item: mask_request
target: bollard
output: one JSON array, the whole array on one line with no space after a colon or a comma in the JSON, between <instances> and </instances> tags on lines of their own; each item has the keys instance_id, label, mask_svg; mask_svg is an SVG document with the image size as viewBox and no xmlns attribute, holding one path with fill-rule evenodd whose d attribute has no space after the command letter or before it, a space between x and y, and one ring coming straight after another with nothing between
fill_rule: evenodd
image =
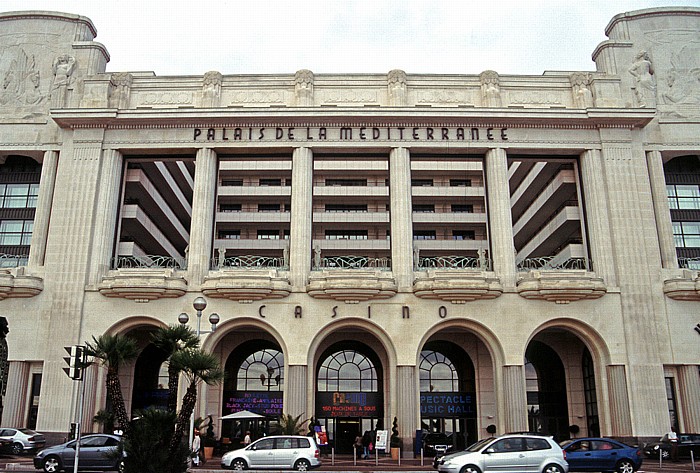
<instances>
[{"instance_id":1,"label":"bollard","mask_svg":"<svg viewBox=\"0 0 700 473\"><path fill-rule=\"evenodd\" d=\"M423 466L424 466L424 450L422 447L420 450L420 465Z\"/></svg>"},{"instance_id":2,"label":"bollard","mask_svg":"<svg viewBox=\"0 0 700 473\"><path fill-rule=\"evenodd\" d=\"M659 452L659 467L661 470L662 466L662 459L663 453L662 455L662 450L660 447Z\"/></svg>"},{"instance_id":3,"label":"bollard","mask_svg":"<svg viewBox=\"0 0 700 473\"><path fill-rule=\"evenodd\" d=\"M374 450L375 454L375 466L378 466L378 449L375 448Z\"/></svg>"},{"instance_id":4,"label":"bollard","mask_svg":"<svg viewBox=\"0 0 700 473\"><path fill-rule=\"evenodd\" d=\"M694 471L696 471L696 469L694 457L694 452L691 448L690 452L691 458L691 462L693 470Z\"/></svg>"},{"instance_id":5,"label":"bollard","mask_svg":"<svg viewBox=\"0 0 700 473\"><path fill-rule=\"evenodd\" d=\"M357 462L357 449L355 448L353 448L353 465L356 466Z\"/></svg>"},{"instance_id":6,"label":"bollard","mask_svg":"<svg viewBox=\"0 0 700 473\"><path fill-rule=\"evenodd\" d=\"M401 464L401 448L399 448L398 457L398 466L402 465Z\"/></svg>"},{"instance_id":7,"label":"bollard","mask_svg":"<svg viewBox=\"0 0 700 473\"><path fill-rule=\"evenodd\" d=\"M335 457L335 452L334 447L332 447L331 452L331 465L334 465Z\"/></svg>"}]
</instances>

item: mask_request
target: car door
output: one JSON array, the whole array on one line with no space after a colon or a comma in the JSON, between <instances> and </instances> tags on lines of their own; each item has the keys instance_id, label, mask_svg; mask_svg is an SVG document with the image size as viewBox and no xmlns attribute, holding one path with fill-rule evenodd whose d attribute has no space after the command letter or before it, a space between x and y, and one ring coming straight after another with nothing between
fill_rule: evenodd
<instances>
[{"instance_id":1,"label":"car door","mask_svg":"<svg viewBox=\"0 0 700 473\"><path fill-rule=\"evenodd\" d=\"M595 470L594 465L595 461L593 458L593 453L591 450L590 441L586 440L582 440L578 441L574 441L566 447L566 460L569 464L571 470Z\"/></svg>"},{"instance_id":2,"label":"car door","mask_svg":"<svg viewBox=\"0 0 700 473\"><path fill-rule=\"evenodd\" d=\"M593 466L597 469L605 469L614 470L620 455L620 451L619 447L611 442L600 440L594 440L590 442L593 453L594 462Z\"/></svg>"},{"instance_id":3,"label":"car door","mask_svg":"<svg viewBox=\"0 0 700 473\"><path fill-rule=\"evenodd\" d=\"M298 439L287 437L281 437L276 439L275 452L274 459L275 457L275 466L278 468L292 467L296 454L297 456L299 452L298 443Z\"/></svg>"},{"instance_id":4,"label":"car door","mask_svg":"<svg viewBox=\"0 0 700 473\"><path fill-rule=\"evenodd\" d=\"M106 460L109 449L106 448L106 436L92 436L81 439L80 443L79 462L79 468L83 470L93 468L103 468L107 466Z\"/></svg>"},{"instance_id":5,"label":"car door","mask_svg":"<svg viewBox=\"0 0 700 473\"><path fill-rule=\"evenodd\" d=\"M250 446L248 451L249 465L250 468L269 468L274 467L275 445L275 439L271 438L263 438Z\"/></svg>"},{"instance_id":6,"label":"car door","mask_svg":"<svg viewBox=\"0 0 700 473\"><path fill-rule=\"evenodd\" d=\"M517 437L512 437L501 439L493 443L484 453L484 471L489 472L516 472L523 473L536 471L531 464L529 465L527 459L522 439Z\"/></svg>"}]
</instances>

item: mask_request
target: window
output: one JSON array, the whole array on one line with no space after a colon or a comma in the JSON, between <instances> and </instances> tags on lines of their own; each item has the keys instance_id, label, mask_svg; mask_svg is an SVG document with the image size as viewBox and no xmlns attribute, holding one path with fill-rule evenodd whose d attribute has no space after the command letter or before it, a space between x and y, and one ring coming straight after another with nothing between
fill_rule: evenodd
<instances>
[{"instance_id":1,"label":"window","mask_svg":"<svg viewBox=\"0 0 700 473\"><path fill-rule=\"evenodd\" d=\"M436 232L433 230L416 230L413 235L413 239L416 240L435 240L436 238Z\"/></svg>"},{"instance_id":2,"label":"window","mask_svg":"<svg viewBox=\"0 0 700 473\"><path fill-rule=\"evenodd\" d=\"M475 232L471 230L453 230L452 233L452 239L455 240L474 240L475 238Z\"/></svg>"},{"instance_id":3,"label":"window","mask_svg":"<svg viewBox=\"0 0 700 473\"><path fill-rule=\"evenodd\" d=\"M280 211L280 204L258 204L258 212L276 212Z\"/></svg>"},{"instance_id":4,"label":"window","mask_svg":"<svg viewBox=\"0 0 700 473\"><path fill-rule=\"evenodd\" d=\"M325 204L325 212L367 212L369 207L365 204L361 205L360 204L356 205L350 204Z\"/></svg>"},{"instance_id":5,"label":"window","mask_svg":"<svg viewBox=\"0 0 700 473\"><path fill-rule=\"evenodd\" d=\"M525 438L526 442L527 450L542 450L551 449L550 444L546 440L537 438Z\"/></svg>"},{"instance_id":6,"label":"window","mask_svg":"<svg viewBox=\"0 0 700 473\"><path fill-rule=\"evenodd\" d=\"M243 180L237 179L223 179L221 185L224 186L243 186Z\"/></svg>"},{"instance_id":7,"label":"window","mask_svg":"<svg viewBox=\"0 0 700 473\"><path fill-rule=\"evenodd\" d=\"M5 208L36 208L39 189L39 184L0 184L0 207Z\"/></svg>"},{"instance_id":8,"label":"window","mask_svg":"<svg viewBox=\"0 0 700 473\"><path fill-rule=\"evenodd\" d=\"M672 222L675 244L676 248L693 248L700 247L700 222Z\"/></svg>"},{"instance_id":9,"label":"window","mask_svg":"<svg viewBox=\"0 0 700 473\"><path fill-rule=\"evenodd\" d=\"M325 179L325 186L367 186L367 179L339 179L336 178L332 179Z\"/></svg>"},{"instance_id":10,"label":"window","mask_svg":"<svg viewBox=\"0 0 700 473\"><path fill-rule=\"evenodd\" d=\"M411 186L415 187L432 186L433 186L433 180L431 179L412 179L411 182Z\"/></svg>"},{"instance_id":11,"label":"window","mask_svg":"<svg viewBox=\"0 0 700 473\"><path fill-rule=\"evenodd\" d=\"M273 348L267 348L255 352L250 355L241 363L236 376L238 390L243 391L273 391L277 392L283 390L284 370L284 357L281 351Z\"/></svg>"},{"instance_id":12,"label":"window","mask_svg":"<svg viewBox=\"0 0 700 473\"><path fill-rule=\"evenodd\" d=\"M459 379L456 367L450 359L442 353L431 350L422 350L420 356L419 368L420 382L420 392L455 392L459 391Z\"/></svg>"},{"instance_id":13,"label":"window","mask_svg":"<svg viewBox=\"0 0 700 473\"><path fill-rule=\"evenodd\" d=\"M684 185L677 184L673 185L667 185L667 193L669 201L669 205L670 209L692 209L696 210L700 209L700 186L696 185Z\"/></svg>"},{"instance_id":14,"label":"window","mask_svg":"<svg viewBox=\"0 0 700 473\"><path fill-rule=\"evenodd\" d=\"M379 383L376 369L372 361L363 354L354 350L342 350L332 354L324 360L321 364L318 375L318 391L327 392L339 391L360 392L374 392L378 391Z\"/></svg>"},{"instance_id":15,"label":"window","mask_svg":"<svg viewBox=\"0 0 700 473\"><path fill-rule=\"evenodd\" d=\"M678 427L677 406L676 401L675 382L673 377L666 377L665 380L667 403L671 427L676 429L678 432Z\"/></svg>"},{"instance_id":16,"label":"window","mask_svg":"<svg viewBox=\"0 0 700 473\"><path fill-rule=\"evenodd\" d=\"M220 204L220 212L239 212L243 209L241 204Z\"/></svg>"},{"instance_id":17,"label":"window","mask_svg":"<svg viewBox=\"0 0 700 473\"><path fill-rule=\"evenodd\" d=\"M282 184L281 179L260 179L259 182L259 186L281 186Z\"/></svg>"},{"instance_id":18,"label":"window","mask_svg":"<svg viewBox=\"0 0 700 473\"><path fill-rule=\"evenodd\" d=\"M353 240L368 240L368 234L367 230L325 230L325 239L330 240L346 239Z\"/></svg>"},{"instance_id":19,"label":"window","mask_svg":"<svg viewBox=\"0 0 700 473\"><path fill-rule=\"evenodd\" d=\"M471 180L469 179L450 179L450 186L453 187L471 187Z\"/></svg>"},{"instance_id":20,"label":"window","mask_svg":"<svg viewBox=\"0 0 700 473\"><path fill-rule=\"evenodd\" d=\"M0 222L0 245L15 246L30 245L33 228L33 220L4 220Z\"/></svg>"},{"instance_id":21,"label":"window","mask_svg":"<svg viewBox=\"0 0 700 473\"><path fill-rule=\"evenodd\" d=\"M274 448L274 444L276 439L263 439L255 443L255 448L258 450L273 450Z\"/></svg>"},{"instance_id":22,"label":"window","mask_svg":"<svg viewBox=\"0 0 700 473\"><path fill-rule=\"evenodd\" d=\"M219 231L218 236L219 239L240 239L240 230L228 230L224 231Z\"/></svg>"},{"instance_id":23,"label":"window","mask_svg":"<svg viewBox=\"0 0 700 473\"><path fill-rule=\"evenodd\" d=\"M473 213L473 205L469 204L452 204L451 207L451 211L455 213L461 212L472 213Z\"/></svg>"},{"instance_id":24,"label":"window","mask_svg":"<svg viewBox=\"0 0 700 473\"><path fill-rule=\"evenodd\" d=\"M277 230L258 230L257 233L257 239L267 239L276 240L280 239L279 231Z\"/></svg>"},{"instance_id":25,"label":"window","mask_svg":"<svg viewBox=\"0 0 700 473\"><path fill-rule=\"evenodd\" d=\"M434 204L417 204L413 205L413 212L426 213L431 213L435 212L435 208Z\"/></svg>"}]
</instances>

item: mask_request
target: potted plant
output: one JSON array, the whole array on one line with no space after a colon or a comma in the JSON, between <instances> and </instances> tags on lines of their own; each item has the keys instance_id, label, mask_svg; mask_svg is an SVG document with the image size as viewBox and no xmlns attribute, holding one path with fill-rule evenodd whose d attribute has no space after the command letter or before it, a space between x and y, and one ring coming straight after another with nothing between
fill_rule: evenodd
<instances>
[{"instance_id":1,"label":"potted plant","mask_svg":"<svg viewBox=\"0 0 700 473\"><path fill-rule=\"evenodd\" d=\"M401 438L399 437L399 433L397 425L397 417L394 417L392 428L392 433L390 437L390 446L391 456L392 460L398 460L400 452L401 444Z\"/></svg>"}]
</instances>

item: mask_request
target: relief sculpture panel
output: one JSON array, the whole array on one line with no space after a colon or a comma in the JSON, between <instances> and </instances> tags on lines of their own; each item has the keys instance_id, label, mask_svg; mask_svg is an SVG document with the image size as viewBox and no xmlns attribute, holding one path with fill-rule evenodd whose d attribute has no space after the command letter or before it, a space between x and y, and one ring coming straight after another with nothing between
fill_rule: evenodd
<instances>
[{"instance_id":1,"label":"relief sculpture panel","mask_svg":"<svg viewBox=\"0 0 700 473\"><path fill-rule=\"evenodd\" d=\"M4 50L0 59L0 77L2 84L0 91L0 104L6 111L16 110L15 116L26 117L45 113L48 108L48 92L52 74L50 68L42 68L35 55L20 47L12 47Z\"/></svg>"}]
</instances>

